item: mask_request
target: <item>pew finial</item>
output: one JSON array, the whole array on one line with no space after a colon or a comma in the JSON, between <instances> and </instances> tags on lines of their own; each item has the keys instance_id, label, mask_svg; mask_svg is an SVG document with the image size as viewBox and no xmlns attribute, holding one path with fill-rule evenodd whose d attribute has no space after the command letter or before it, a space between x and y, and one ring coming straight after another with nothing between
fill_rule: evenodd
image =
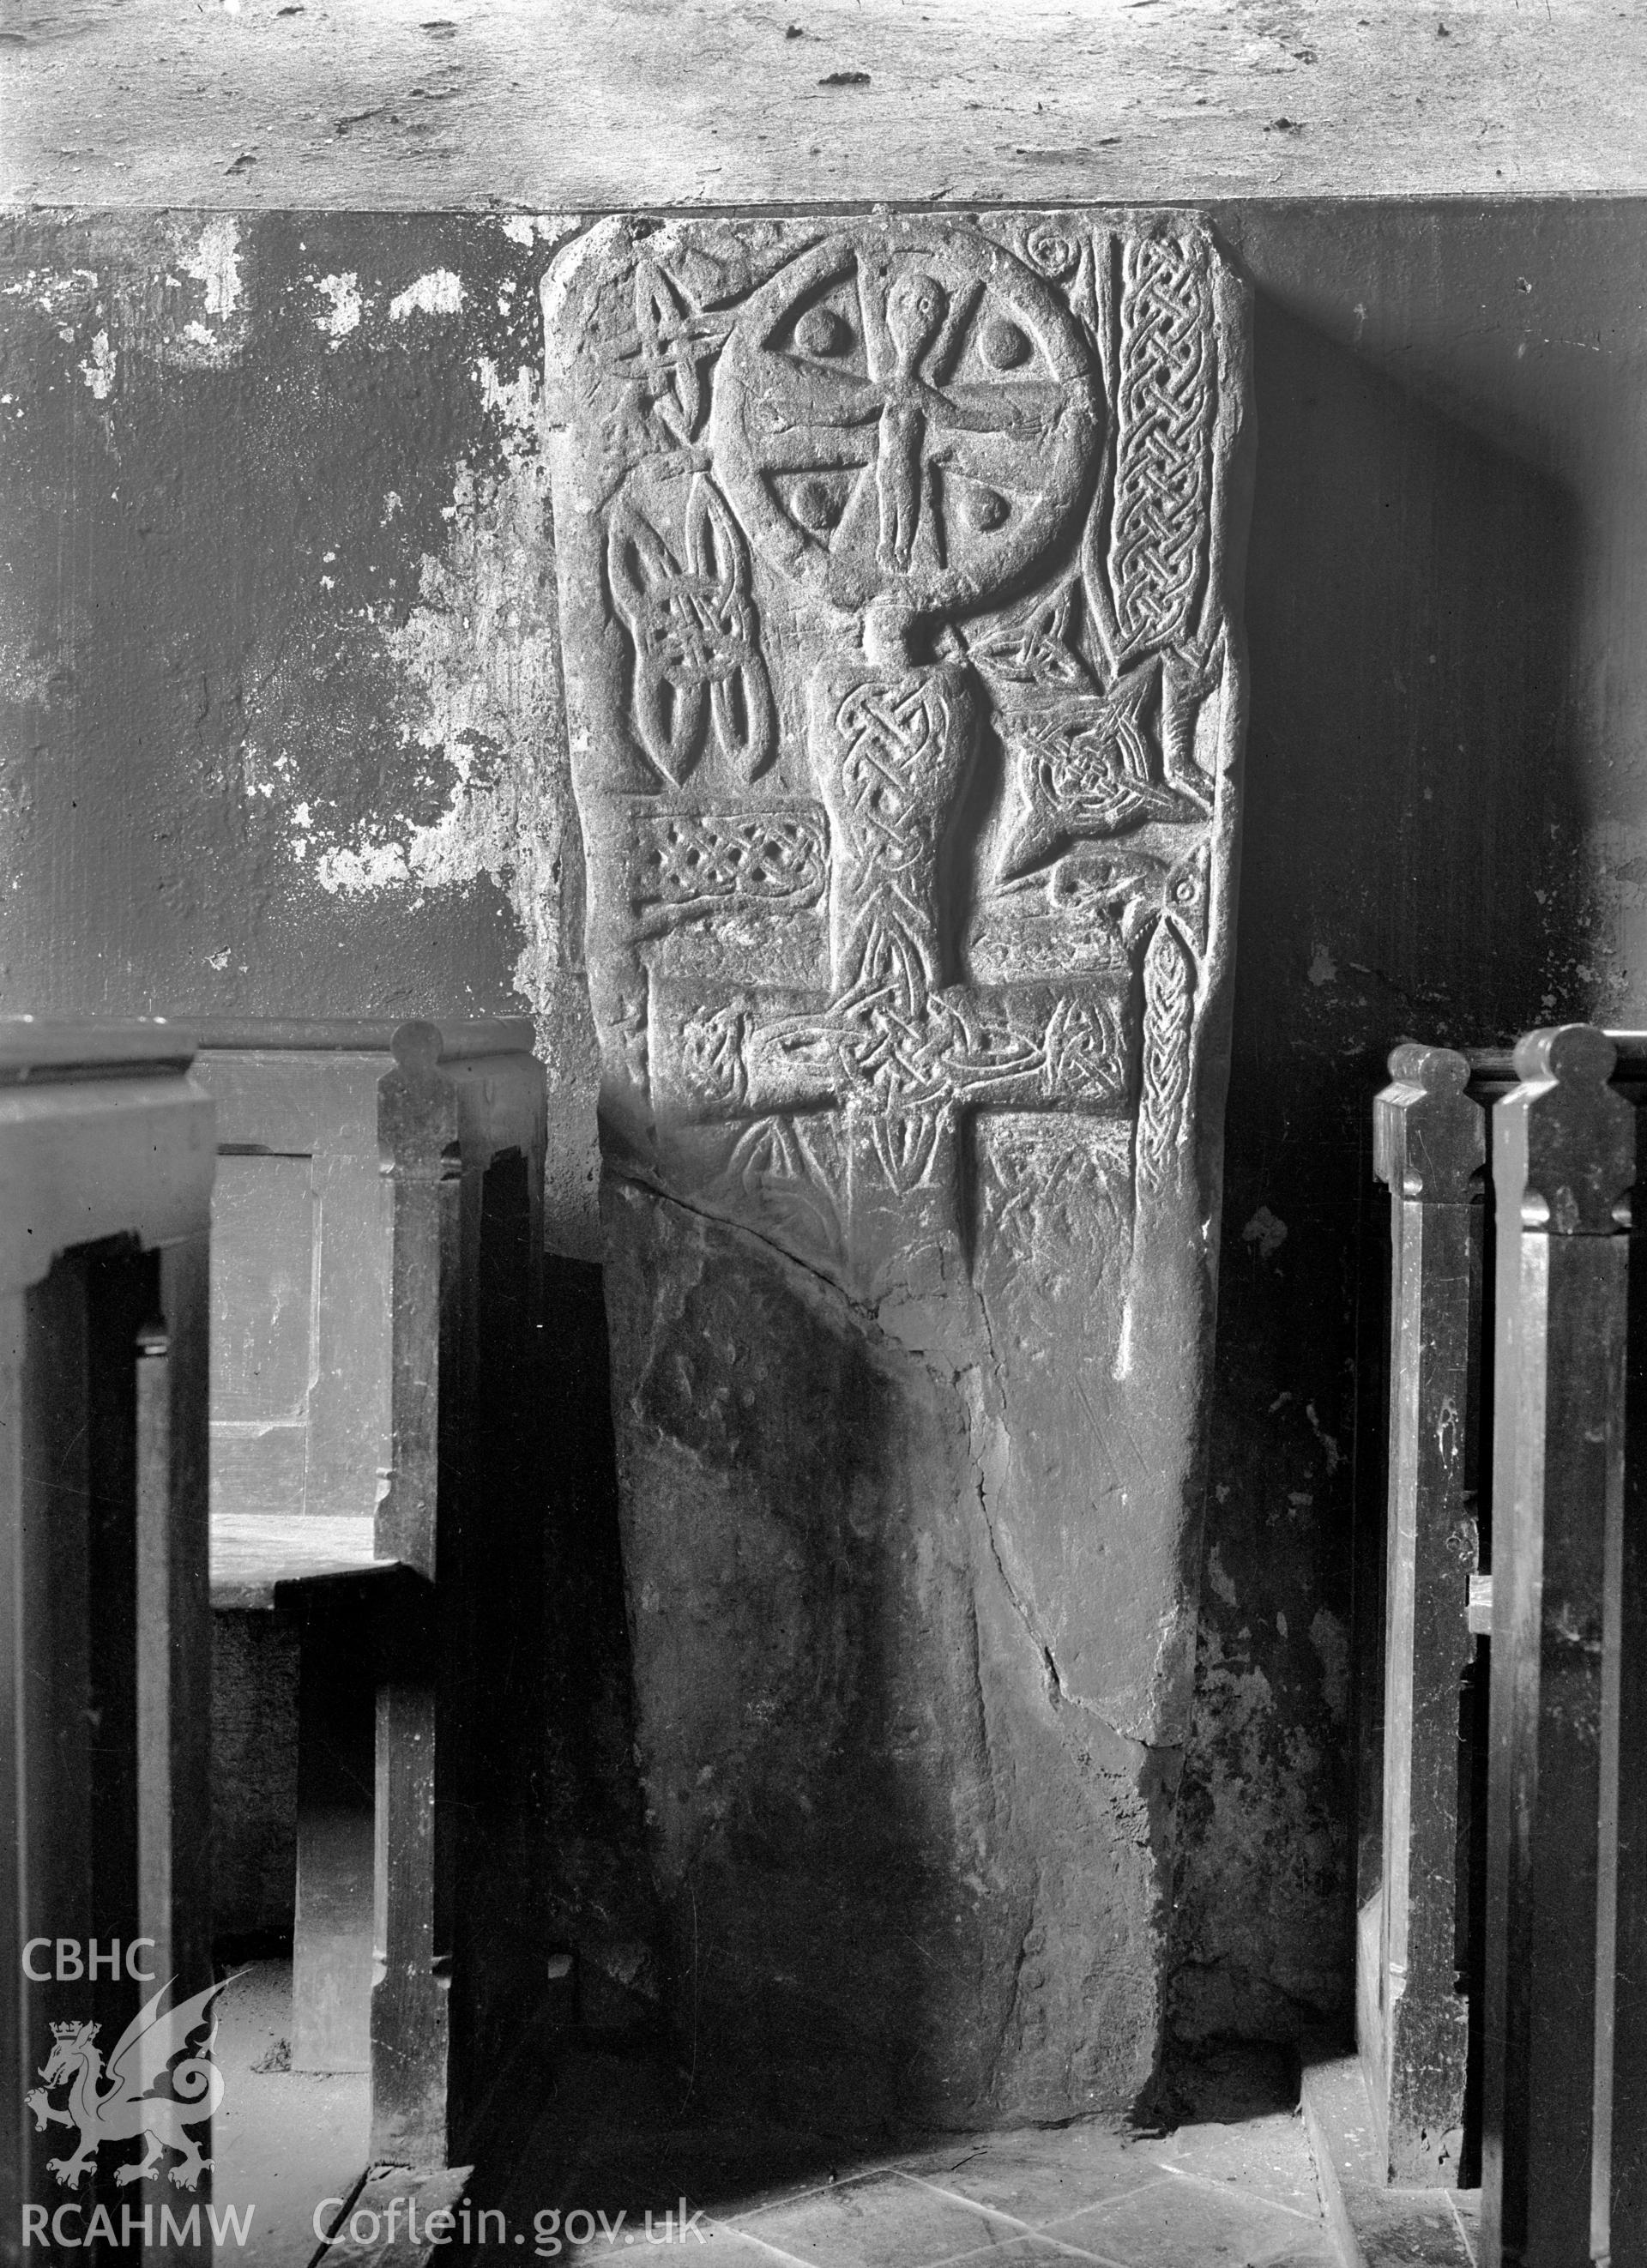
<instances>
[{"instance_id":1,"label":"pew finial","mask_svg":"<svg viewBox=\"0 0 1647 2268\"><path fill-rule=\"evenodd\" d=\"M1431 1203L1469 1203L1480 1197L1480 1175L1486 1157L1486 1121L1482 1107L1466 1094L1470 1070L1465 1056L1451 1049L1410 1041L1397 1046L1387 1058L1392 1084L1379 1093L1374 1106L1375 1173L1398 1197Z\"/></svg>"},{"instance_id":2,"label":"pew finial","mask_svg":"<svg viewBox=\"0 0 1647 2268\"><path fill-rule=\"evenodd\" d=\"M1551 1079L1578 1087L1604 1086L1614 1074L1619 1054L1613 1037L1598 1027L1576 1023L1559 1027L1538 1028L1523 1035L1515 1047L1513 1060L1516 1073L1524 1081Z\"/></svg>"},{"instance_id":3,"label":"pew finial","mask_svg":"<svg viewBox=\"0 0 1647 2268\"><path fill-rule=\"evenodd\" d=\"M390 1049L401 1070L410 1075L428 1076L435 1071L443 1052L443 1035L438 1027L426 1020L412 1020L400 1025L393 1037Z\"/></svg>"},{"instance_id":4,"label":"pew finial","mask_svg":"<svg viewBox=\"0 0 1647 2268\"><path fill-rule=\"evenodd\" d=\"M1560 1236L1611 1234L1628 1224L1628 1196L1636 1175L1635 1110L1608 1083L1618 1060L1615 1042L1598 1027L1574 1024L1531 1031L1518 1042L1512 1060L1522 1084L1495 1108L1495 1180L1501 1204L1512 1205L1525 1226Z\"/></svg>"},{"instance_id":5,"label":"pew finial","mask_svg":"<svg viewBox=\"0 0 1647 2268\"><path fill-rule=\"evenodd\" d=\"M1455 1050L1419 1042L1403 1042L1392 1050L1387 1060L1391 1080L1420 1088L1429 1094L1462 1094L1470 1076L1470 1066L1465 1056Z\"/></svg>"}]
</instances>

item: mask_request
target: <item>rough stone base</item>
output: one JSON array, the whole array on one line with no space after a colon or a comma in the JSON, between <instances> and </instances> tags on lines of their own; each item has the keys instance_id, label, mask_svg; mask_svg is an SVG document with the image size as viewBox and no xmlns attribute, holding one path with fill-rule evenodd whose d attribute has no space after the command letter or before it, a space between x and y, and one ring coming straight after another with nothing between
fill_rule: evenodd
<instances>
[{"instance_id":1,"label":"rough stone base","mask_svg":"<svg viewBox=\"0 0 1647 2268\"><path fill-rule=\"evenodd\" d=\"M621 1181L607 1188L607 1282L643 1783L672 1951L671 2005L698 2093L730 2108L856 2125L920 2120L961 2126L1066 2117L1129 2103L1151 2075L1158 2017L1165 1828L1177 1754L1152 1755L1062 1695L1006 1587L985 1522L960 1380L880 1331L836 1289L748 1233Z\"/></svg>"}]
</instances>

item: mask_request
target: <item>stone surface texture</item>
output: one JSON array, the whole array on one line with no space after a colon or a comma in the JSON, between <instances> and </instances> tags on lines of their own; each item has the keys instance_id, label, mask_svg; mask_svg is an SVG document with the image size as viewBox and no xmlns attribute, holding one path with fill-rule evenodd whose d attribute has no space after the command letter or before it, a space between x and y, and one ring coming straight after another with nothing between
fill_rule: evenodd
<instances>
[{"instance_id":1,"label":"stone surface texture","mask_svg":"<svg viewBox=\"0 0 1647 2268\"><path fill-rule=\"evenodd\" d=\"M547 29L541 0L442 0L438 14L353 0L245 0L180 10L173 0L30 0L0 44L0 199L10 205L166 204L210 209L611 209L643 197L655 206L968 202L1147 202L1175 197L1590 196L1640 191L1647 63L1633 11L1613 0L1450 0L1445 9L1371 8L1364 0L819 0L779 11L758 0L587 0Z\"/></svg>"},{"instance_id":2,"label":"stone surface texture","mask_svg":"<svg viewBox=\"0 0 1647 2268\"><path fill-rule=\"evenodd\" d=\"M586 854L589 986L600 1053L608 1294L642 1764L672 1943L675 2014L706 2075L833 2110L982 2123L1121 2105L1149 2078L1162 2020L1174 1789L1188 1732L1228 1026L1244 657L1234 615L1246 525L1247 314L1244 287L1192 217L1062 213L791 220L603 221L561 254L544 284L555 526L573 782Z\"/></svg>"}]
</instances>

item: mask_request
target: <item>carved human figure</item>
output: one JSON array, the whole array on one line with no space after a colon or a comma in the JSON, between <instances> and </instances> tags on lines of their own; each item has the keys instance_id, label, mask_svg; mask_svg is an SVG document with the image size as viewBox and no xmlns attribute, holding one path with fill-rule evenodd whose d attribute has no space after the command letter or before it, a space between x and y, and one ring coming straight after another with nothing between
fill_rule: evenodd
<instances>
[{"instance_id":1,"label":"carved human figure","mask_svg":"<svg viewBox=\"0 0 1647 2268\"><path fill-rule=\"evenodd\" d=\"M910 618L970 613L1027 571L1068 525L1085 494L1103 423L1090 349L1054 292L984 240L961 230L941 230L905 248L848 236L829 238L783 269L746 303L732 327L717 378L710 431L723 478L755 542L778 567L859 616L874 603L871 636L887 625L888 659L902 655Z\"/></svg>"}]
</instances>

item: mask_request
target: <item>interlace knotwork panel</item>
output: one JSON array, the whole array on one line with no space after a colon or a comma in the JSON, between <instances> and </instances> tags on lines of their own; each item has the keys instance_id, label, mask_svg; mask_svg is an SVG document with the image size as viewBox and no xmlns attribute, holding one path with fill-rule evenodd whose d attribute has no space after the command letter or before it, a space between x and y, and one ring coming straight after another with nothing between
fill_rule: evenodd
<instances>
[{"instance_id":1,"label":"interlace knotwork panel","mask_svg":"<svg viewBox=\"0 0 1647 2268\"><path fill-rule=\"evenodd\" d=\"M552 398L562 420L555 502L576 786L589 856L589 957L606 1065L608 1143L632 1169L761 1230L865 1296L903 1277L965 1272L980 1219L968 1127L980 1113L1038 1113L1127 1124L1129 1243L1158 1210L1195 1203L1190 1148L1221 1098L1202 1088L1228 955L1240 666L1226 598L1226 492L1242 401L1240 291L1205 232L1189 219L1067 215L601 224L562 254L545 287Z\"/></svg>"}]
</instances>

